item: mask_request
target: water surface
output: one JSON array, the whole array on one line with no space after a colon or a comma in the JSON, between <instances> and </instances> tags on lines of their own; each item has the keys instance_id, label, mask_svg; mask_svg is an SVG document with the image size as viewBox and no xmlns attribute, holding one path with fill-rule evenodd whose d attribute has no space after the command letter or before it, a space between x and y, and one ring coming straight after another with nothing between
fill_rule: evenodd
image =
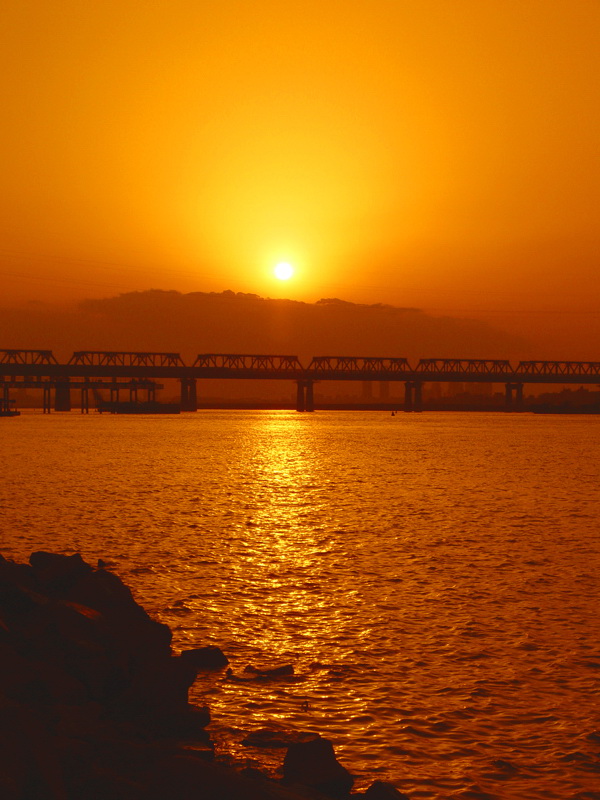
<instances>
[{"instance_id":1,"label":"water surface","mask_svg":"<svg viewBox=\"0 0 600 800\"><path fill-rule=\"evenodd\" d=\"M413 798L494 797L503 800L593 798L600 782L600 624L598 620L600 421L597 417L478 414L298 413L294 412L202 412L170 417L137 417L67 414L27 414L2 422L2 554L25 560L33 550L78 551L88 560L106 559L133 589L138 601L173 629L175 649L218 643L232 660L233 681L222 674L197 682L193 697L212 706L214 735L237 758L275 770L284 753L242 746L245 734L264 727L317 731L333 740L339 758L356 776L358 789L376 778L389 780ZM292 662L297 677L266 681L246 680L245 665L270 666Z\"/></svg>"}]
</instances>

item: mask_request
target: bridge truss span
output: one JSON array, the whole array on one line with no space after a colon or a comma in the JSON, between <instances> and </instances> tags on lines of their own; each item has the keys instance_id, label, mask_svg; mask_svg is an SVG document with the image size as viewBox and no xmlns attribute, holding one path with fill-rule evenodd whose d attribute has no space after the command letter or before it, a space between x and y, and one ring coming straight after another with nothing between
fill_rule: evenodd
<instances>
[{"instance_id":1,"label":"bridge truss span","mask_svg":"<svg viewBox=\"0 0 600 800\"><path fill-rule=\"evenodd\" d=\"M69 365L100 367L115 366L124 367L180 367L185 366L179 353L153 352L107 351L75 351L68 362Z\"/></svg>"},{"instance_id":2,"label":"bridge truss span","mask_svg":"<svg viewBox=\"0 0 600 800\"><path fill-rule=\"evenodd\" d=\"M4 349L0 351L0 364L15 365L33 365L56 364L58 363L51 350L22 350Z\"/></svg>"},{"instance_id":3,"label":"bridge truss span","mask_svg":"<svg viewBox=\"0 0 600 800\"><path fill-rule=\"evenodd\" d=\"M481 359L453 359L432 358L419 360L414 372L421 374L450 375L471 376L511 376L514 372L509 360Z\"/></svg>"},{"instance_id":4,"label":"bridge truss span","mask_svg":"<svg viewBox=\"0 0 600 800\"><path fill-rule=\"evenodd\" d=\"M377 378L386 379L391 375L402 376L413 371L406 358L366 357L331 356L319 356L313 358L309 365L307 372L311 373L316 377L327 375L350 378L354 376L356 380L364 380L366 376Z\"/></svg>"},{"instance_id":5,"label":"bridge truss span","mask_svg":"<svg viewBox=\"0 0 600 800\"><path fill-rule=\"evenodd\" d=\"M583 377L598 376L600 382L600 362L551 361L520 361L515 371L515 376L525 378L529 376L546 377L566 376L571 377Z\"/></svg>"},{"instance_id":6,"label":"bridge truss span","mask_svg":"<svg viewBox=\"0 0 600 800\"><path fill-rule=\"evenodd\" d=\"M228 370L277 373L288 372L294 375L305 371L297 356L293 355L277 355L199 354L192 367L203 369Z\"/></svg>"}]
</instances>

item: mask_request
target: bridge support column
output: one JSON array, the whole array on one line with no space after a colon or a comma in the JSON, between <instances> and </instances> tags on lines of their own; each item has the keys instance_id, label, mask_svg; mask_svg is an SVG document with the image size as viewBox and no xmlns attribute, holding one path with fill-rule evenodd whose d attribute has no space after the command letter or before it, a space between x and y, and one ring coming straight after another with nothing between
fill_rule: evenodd
<instances>
[{"instance_id":1,"label":"bridge support column","mask_svg":"<svg viewBox=\"0 0 600 800\"><path fill-rule=\"evenodd\" d=\"M182 411L197 411L197 384L196 379L190 378L180 378L181 388L181 392L180 396L181 408Z\"/></svg>"},{"instance_id":2,"label":"bridge support column","mask_svg":"<svg viewBox=\"0 0 600 800\"><path fill-rule=\"evenodd\" d=\"M505 386L505 412L522 412L524 408L523 383L507 383ZM513 391L516 393L513 401Z\"/></svg>"},{"instance_id":3,"label":"bridge support column","mask_svg":"<svg viewBox=\"0 0 600 800\"><path fill-rule=\"evenodd\" d=\"M418 412L422 412L422 390L423 384L419 381L415 381L413 385L414 387L414 398L413 411Z\"/></svg>"},{"instance_id":4,"label":"bridge support column","mask_svg":"<svg viewBox=\"0 0 600 800\"><path fill-rule=\"evenodd\" d=\"M515 411L520 412L524 412L524 404L523 387L524 389L523 383L516 383L516 404Z\"/></svg>"},{"instance_id":5,"label":"bridge support column","mask_svg":"<svg viewBox=\"0 0 600 800\"><path fill-rule=\"evenodd\" d=\"M297 412L303 412L306 410L305 399L305 388L304 381L298 380L297 383L296 406Z\"/></svg>"},{"instance_id":6,"label":"bridge support column","mask_svg":"<svg viewBox=\"0 0 600 800\"><path fill-rule=\"evenodd\" d=\"M305 396L306 400L305 405L305 410L308 412L314 412L314 394L313 381L307 380L305 384Z\"/></svg>"},{"instance_id":7,"label":"bridge support column","mask_svg":"<svg viewBox=\"0 0 600 800\"><path fill-rule=\"evenodd\" d=\"M81 413L89 414L89 389L86 385L81 388Z\"/></svg>"},{"instance_id":8,"label":"bridge support column","mask_svg":"<svg viewBox=\"0 0 600 800\"><path fill-rule=\"evenodd\" d=\"M5 411L10 411L9 389L8 384L4 384L2 388L2 395L0 399L0 410Z\"/></svg>"},{"instance_id":9,"label":"bridge support column","mask_svg":"<svg viewBox=\"0 0 600 800\"><path fill-rule=\"evenodd\" d=\"M50 414L52 405L51 400L51 387L49 383L44 383L43 388L43 414Z\"/></svg>"},{"instance_id":10,"label":"bridge support column","mask_svg":"<svg viewBox=\"0 0 600 800\"><path fill-rule=\"evenodd\" d=\"M405 386L404 405L404 411L409 412L413 411L413 389L414 385L412 381L408 381L403 385Z\"/></svg>"},{"instance_id":11,"label":"bridge support column","mask_svg":"<svg viewBox=\"0 0 600 800\"><path fill-rule=\"evenodd\" d=\"M64 412L71 411L70 385L68 379L58 381L55 385L55 411L60 412Z\"/></svg>"}]
</instances>

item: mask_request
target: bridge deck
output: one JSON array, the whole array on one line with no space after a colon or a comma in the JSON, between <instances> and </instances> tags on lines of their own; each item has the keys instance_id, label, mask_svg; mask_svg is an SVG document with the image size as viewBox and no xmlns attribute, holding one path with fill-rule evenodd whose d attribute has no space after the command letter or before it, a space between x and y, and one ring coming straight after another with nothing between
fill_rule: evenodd
<instances>
[{"instance_id":1,"label":"bridge deck","mask_svg":"<svg viewBox=\"0 0 600 800\"><path fill-rule=\"evenodd\" d=\"M58 381L101 379L153 380L170 378L179 380L212 379L332 381L400 381L420 383L429 382L485 382L517 383L600 384L600 362L554 361L521 361L514 367L508 360L486 359L450 359L432 358L422 359L413 367L406 358L351 356L315 356L306 368L295 355L199 354L192 365L186 365L179 353L112 351L75 351L66 363L59 363L51 350L22 350L0 349L0 377Z\"/></svg>"}]
</instances>

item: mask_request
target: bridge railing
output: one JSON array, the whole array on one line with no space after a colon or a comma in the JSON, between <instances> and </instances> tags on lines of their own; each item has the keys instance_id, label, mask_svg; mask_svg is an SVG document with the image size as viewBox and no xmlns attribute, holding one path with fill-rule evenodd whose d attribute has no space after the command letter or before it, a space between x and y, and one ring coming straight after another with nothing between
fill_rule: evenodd
<instances>
[{"instance_id":1,"label":"bridge railing","mask_svg":"<svg viewBox=\"0 0 600 800\"><path fill-rule=\"evenodd\" d=\"M598 375L600 378L600 362L551 361L521 361L517 366L515 372L524 377L528 375L545 376L559 376Z\"/></svg>"},{"instance_id":2,"label":"bridge railing","mask_svg":"<svg viewBox=\"0 0 600 800\"><path fill-rule=\"evenodd\" d=\"M317 373L361 373L401 374L413 371L406 358L362 357L330 356L313 357L307 370Z\"/></svg>"},{"instance_id":3,"label":"bridge railing","mask_svg":"<svg viewBox=\"0 0 600 800\"><path fill-rule=\"evenodd\" d=\"M508 360L483 359L433 359L421 359L418 363L415 369L416 373L468 374L469 375L501 375L513 373L513 368Z\"/></svg>"},{"instance_id":4,"label":"bridge railing","mask_svg":"<svg viewBox=\"0 0 600 800\"><path fill-rule=\"evenodd\" d=\"M150 366L154 367L173 366L185 366L180 355L176 353L154 352L108 351L75 351L69 360L68 364L73 365L98 366L118 366L131 367Z\"/></svg>"},{"instance_id":5,"label":"bridge railing","mask_svg":"<svg viewBox=\"0 0 600 800\"><path fill-rule=\"evenodd\" d=\"M20 364L18 365L29 364L33 365L42 364L56 364L58 363L51 350L21 350L5 349L0 351L0 364Z\"/></svg>"},{"instance_id":6,"label":"bridge railing","mask_svg":"<svg viewBox=\"0 0 600 800\"><path fill-rule=\"evenodd\" d=\"M305 371L297 356L293 355L276 355L222 354L198 354L193 366L197 368L207 368L237 370L291 372L295 373Z\"/></svg>"}]
</instances>

